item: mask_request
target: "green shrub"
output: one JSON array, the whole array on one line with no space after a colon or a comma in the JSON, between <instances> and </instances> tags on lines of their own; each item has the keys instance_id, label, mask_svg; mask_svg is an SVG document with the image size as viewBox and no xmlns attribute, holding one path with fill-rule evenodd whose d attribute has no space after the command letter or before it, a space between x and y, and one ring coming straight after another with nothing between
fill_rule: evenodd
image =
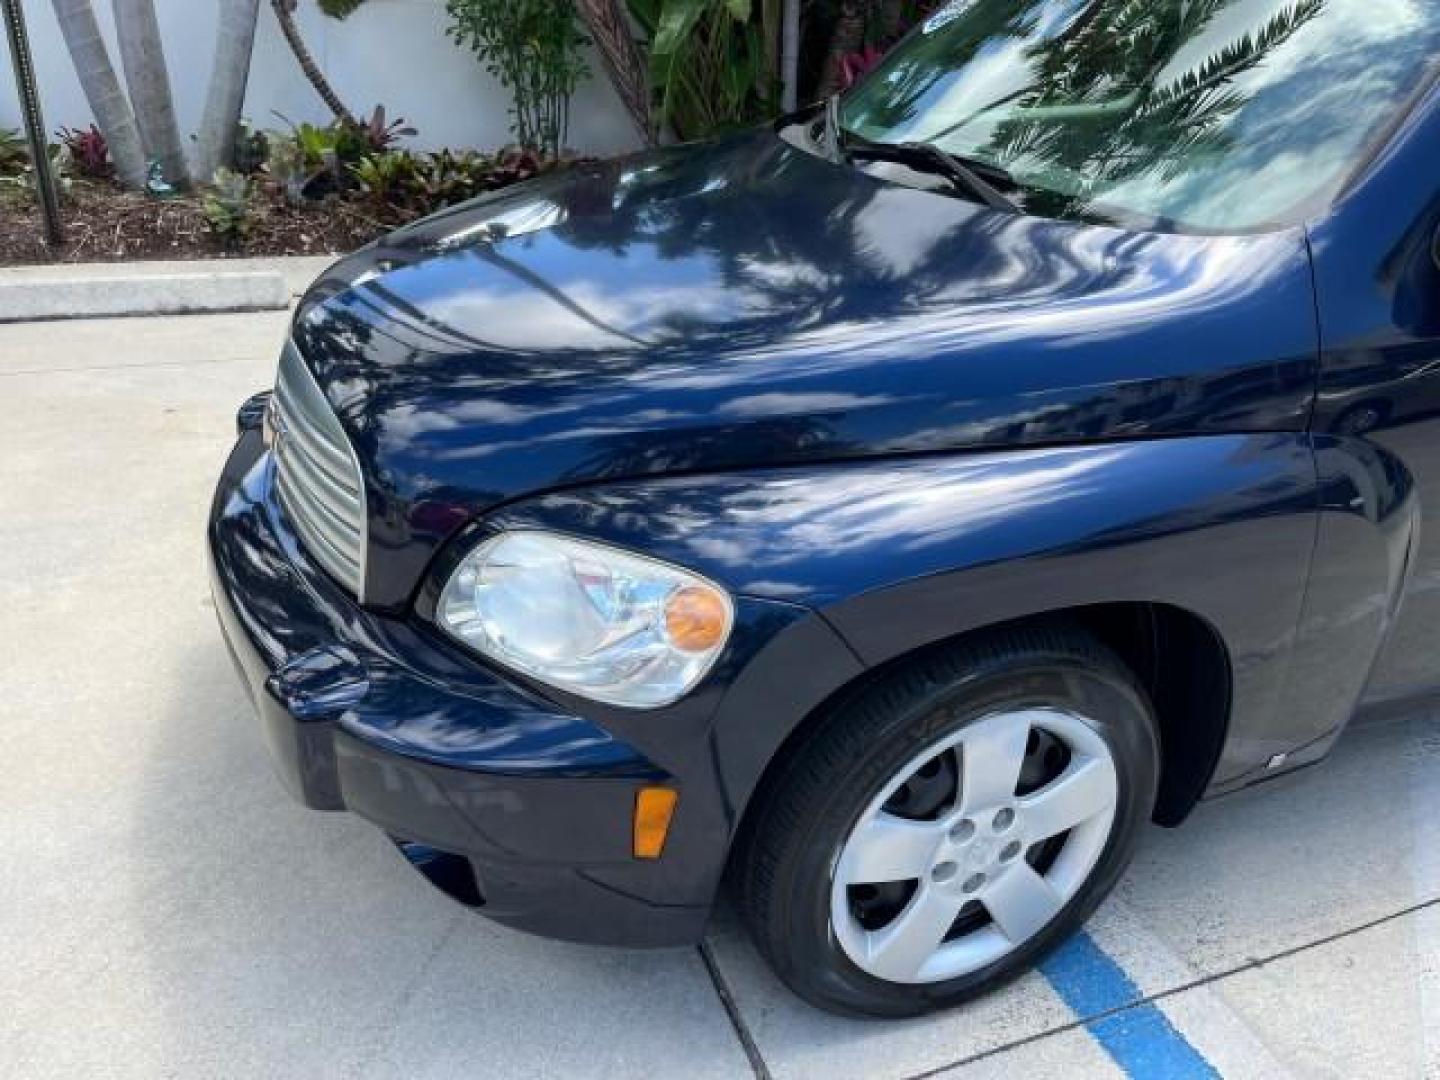
<instances>
[{"instance_id":1,"label":"green shrub","mask_svg":"<svg viewBox=\"0 0 1440 1080\"><path fill-rule=\"evenodd\" d=\"M0 129L0 177L14 177L19 175L28 167L29 157L27 141L18 130Z\"/></svg>"},{"instance_id":2,"label":"green shrub","mask_svg":"<svg viewBox=\"0 0 1440 1080\"><path fill-rule=\"evenodd\" d=\"M380 158L394 152L393 148L399 140L417 134L403 119L388 122L385 109L378 105L371 116L362 122L352 123L340 121L321 126L306 122L296 124L288 120L289 133L272 132L267 135L269 172L292 202L318 199L330 194L347 192L355 186L357 166L369 158Z\"/></svg>"},{"instance_id":3,"label":"green shrub","mask_svg":"<svg viewBox=\"0 0 1440 1080\"><path fill-rule=\"evenodd\" d=\"M369 155L350 167L358 186L365 196L380 209L397 209L407 207L411 204L417 191L423 187L420 161L409 152L401 150Z\"/></svg>"},{"instance_id":4,"label":"green shrub","mask_svg":"<svg viewBox=\"0 0 1440 1080\"><path fill-rule=\"evenodd\" d=\"M558 158L567 141L571 98L580 81L589 74L583 52L589 41L578 27L573 0L446 0L451 22L449 33L457 43L474 51L489 71L512 93L511 130L522 148Z\"/></svg>"},{"instance_id":5,"label":"green shrub","mask_svg":"<svg viewBox=\"0 0 1440 1080\"><path fill-rule=\"evenodd\" d=\"M530 178L549 167L537 154L513 149L497 155L443 149L434 153L415 154L402 150L369 155L351 167L350 171L359 189L378 211L387 216L407 218L422 216L474 198L483 193Z\"/></svg>"},{"instance_id":6,"label":"green shrub","mask_svg":"<svg viewBox=\"0 0 1440 1080\"><path fill-rule=\"evenodd\" d=\"M258 173L270 158L270 136L264 131L255 129L247 122L242 119L237 134L235 148L236 171L248 176Z\"/></svg>"},{"instance_id":7,"label":"green shrub","mask_svg":"<svg viewBox=\"0 0 1440 1080\"><path fill-rule=\"evenodd\" d=\"M250 233L254 223L251 203L252 189L251 181L244 175L222 168L214 173L212 189L203 196L202 213L210 232L228 248L240 248Z\"/></svg>"},{"instance_id":8,"label":"green shrub","mask_svg":"<svg viewBox=\"0 0 1440 1080\"><path fill-rule=\"evenodd\" d=\"M46 146L56 193L63 200L73 193L75 170L74 162L67 147L62 143L54 143ZM21 143L20 168L9 172L4 168L0 168L0 184L35 195L38 191L38 176L29 156L28 141Z\"/></svg>"}]
</instances>

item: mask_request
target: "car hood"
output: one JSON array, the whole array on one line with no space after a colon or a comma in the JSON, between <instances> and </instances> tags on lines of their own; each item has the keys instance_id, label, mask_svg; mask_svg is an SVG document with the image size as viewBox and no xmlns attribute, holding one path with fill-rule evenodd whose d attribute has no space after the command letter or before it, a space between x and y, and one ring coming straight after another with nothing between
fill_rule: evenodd
<instances>
[{"instance_id":1,"label":"car hood","mask_svg":"<svg viewBox=\"0 0 1440 1080\"><path fill-rule=\"evenodd\" d=\"M295 340L356 445L370 490L372 541L393 564L370 594L406 596L438 542L478 512L526 493L613 478L1147 435L1304 427L1311 394L1316 337L1307 259L1300 230L1245 237L1197 237L1125 230L1004 213L820 159L766 130L707 144L671 148L556 173L427 219L337 264L301 303Z\"/></svg>"}]
</instances>

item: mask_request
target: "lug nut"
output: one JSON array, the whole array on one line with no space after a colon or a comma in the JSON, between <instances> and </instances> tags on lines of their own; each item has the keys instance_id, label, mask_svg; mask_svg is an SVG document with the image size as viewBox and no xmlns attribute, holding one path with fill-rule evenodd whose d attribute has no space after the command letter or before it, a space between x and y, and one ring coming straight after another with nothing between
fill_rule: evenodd
<instances>
[{"instance_id":1,"label":"lug nut","mask_svg":"<svg viewBox=\"0 0 1440 1080\"><path fill-rule=\"evenodd\" d=\"M1013 809L1007 808L1003 808L996 813L993 819L993 828L997 831L1003 831L1007 829L1014 823L1015 817L1015 813Z\"/></svg>"},{"instance_id":2,"label":"lug nut","mask_svg":"<svg viewBox=\"0 0 1440 1080\"><path fill-rule=\"evenodd\" d=\"M1000 855L1001 862L1009 862L1019 855L1022 849L1022 845L1017 841L1012 841L1003 848Z\"/></svg>"},{"instance_id":3,"label":"lug nut","mask_svg":"<svg viewBox=\"0 0 1440 1080\"><path fill-rule=\"evenodd\" d=\"M932 868L931 874L932 880L938 883L943 883L951 879L956 875L958 868L956 863L947 861L938 864Z\"/></svg>"},{"instance_id":4,"label":"lug nut","mask_svg":"<svg viewBox=\"0 0 1440 1080\"><path fill-rule=\"evenodd\" d=\"M965 880L962 885L963 892L968 893L973 893L979 890L985 884L985 878L983 874L974 874Z\"/></svg>"},{"instance_id":5,"label":"lug nut","mask_svg":"<svg viewBox=\"0 0 1440 1080\"><path fill-rule=\"evenodd\" d=\"M949 834L951 841L957 843L966 843L975 835L976 828L973 822L967 819L960 822L952 827Z\"/></svg>"}]
</instances>

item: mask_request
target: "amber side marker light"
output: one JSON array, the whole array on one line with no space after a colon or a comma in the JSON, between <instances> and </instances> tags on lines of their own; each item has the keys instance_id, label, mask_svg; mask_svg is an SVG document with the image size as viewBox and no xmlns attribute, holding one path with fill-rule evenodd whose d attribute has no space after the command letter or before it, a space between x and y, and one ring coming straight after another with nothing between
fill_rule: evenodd
<instances>
[{"instance_id":1,"label":"amber side marker light","mask_svg":"<svg viewBox=\"0 0 1440 1080\"><path fill-rule=\"evenodd\" d=\"M636 796L633 827L633 856L640 859L658 859L662 852L678 799L678 792L670 788L658 787L647 787L639 790Z\"/></svg>"}]
</instances>

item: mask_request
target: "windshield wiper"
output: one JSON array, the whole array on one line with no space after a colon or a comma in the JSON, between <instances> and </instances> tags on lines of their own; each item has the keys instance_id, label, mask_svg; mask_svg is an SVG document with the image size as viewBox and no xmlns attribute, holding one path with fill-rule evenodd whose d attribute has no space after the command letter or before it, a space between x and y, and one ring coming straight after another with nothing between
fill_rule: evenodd
<instances>
[{"instance_id":1,"label":"windshield wiper","mask_svg":"<svg viewBox=\"0 0 1440 1080\"><path fill-rule=\"evenodd\" d=\"M853 158L888 161L933 172L946 178L956 187L966 191L992 208L1020 214L1023 210L1016 201L1000 191L981 174L980 168L1008 179L1002 170L987 163L977 166L931 143L917 142L886 143L851 138L843 151ZM827 133L831 130L827 116Z\"/></svg>"}]
</instances>

